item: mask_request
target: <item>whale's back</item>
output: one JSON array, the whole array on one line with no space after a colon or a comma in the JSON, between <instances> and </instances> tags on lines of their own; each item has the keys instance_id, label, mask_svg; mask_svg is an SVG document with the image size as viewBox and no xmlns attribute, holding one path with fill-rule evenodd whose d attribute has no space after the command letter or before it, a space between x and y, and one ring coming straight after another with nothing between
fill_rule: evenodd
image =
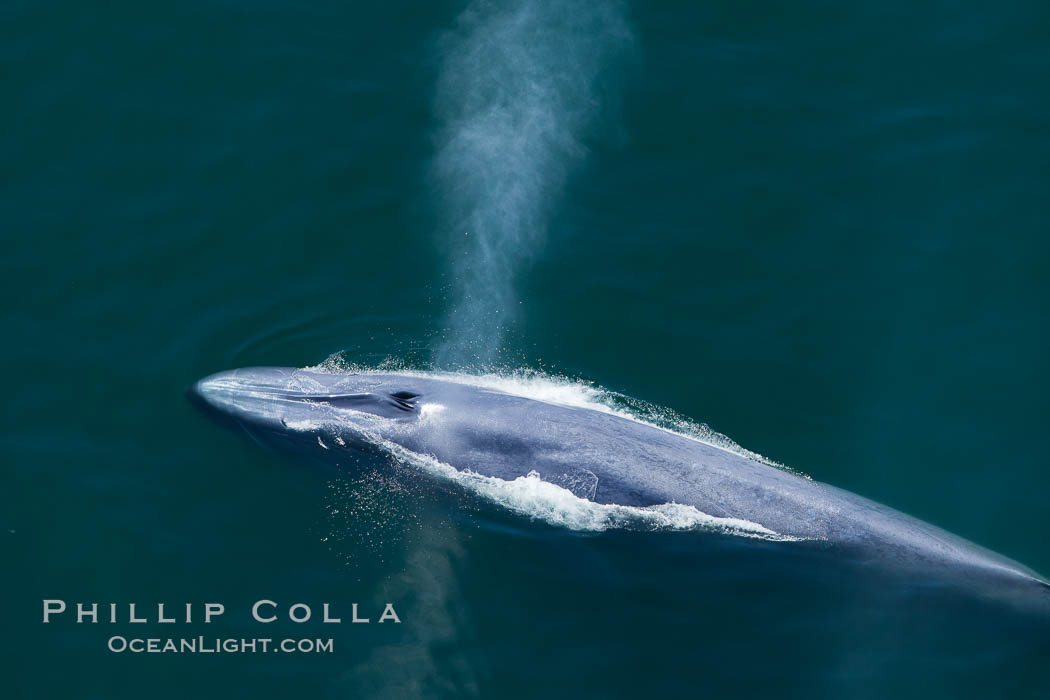
<instances>
[{"instance_id":1,"label":"whale's back","mask_svg":"<svg viewBox=\"0 0 1050 700\"><path fill-rule=\"evenodd\" d=\"M906 567L952 569L980 577L1024 579L1041 583L1042 579L1022 565L922 521L855 494L751 459L742 454L611 412L584 407L553 404L497 391L430 380L417 389L423 398L442 405L440 419L399 426L392 438L409 449L432 456L456 468L511 481L532 472L595 503L648 507L669 503L688 505L712 516L748 520L779 534L841 548L856 555Z\"/></svg>"}]
</instances>

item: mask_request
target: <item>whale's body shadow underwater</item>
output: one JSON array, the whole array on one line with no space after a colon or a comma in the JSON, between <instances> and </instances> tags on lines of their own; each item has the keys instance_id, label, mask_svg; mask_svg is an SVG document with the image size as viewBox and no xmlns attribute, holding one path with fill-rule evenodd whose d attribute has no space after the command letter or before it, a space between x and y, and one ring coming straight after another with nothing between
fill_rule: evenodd
<instances>
[{"instance_id":1,"label":"whale's body shadow underwater","mask_svg":"<svg viewBox=\"0 0 1050 700\"><path fill-rule=\"evenodd\" d=\"M760 584L769 560L797 581L855 578L881 602L876 608L897 607L907 600L948 602L975 597L1050 620L1050 584L1022 565L936 527L859 496L773 465L752 453L651 424L571 391L525 390L510 382L454 374L278 368L248 368L219 373L199 381L188 394L208 414L266 445L353 471L365 454L383 458L403 478L441 483L491 506L576 533L604 531L606 536L642 542L644 551L691 552L692 566L714 567L734 587ZM838 585L835 590L857 590L857 585Z\"/></svg>"}]
</instances>

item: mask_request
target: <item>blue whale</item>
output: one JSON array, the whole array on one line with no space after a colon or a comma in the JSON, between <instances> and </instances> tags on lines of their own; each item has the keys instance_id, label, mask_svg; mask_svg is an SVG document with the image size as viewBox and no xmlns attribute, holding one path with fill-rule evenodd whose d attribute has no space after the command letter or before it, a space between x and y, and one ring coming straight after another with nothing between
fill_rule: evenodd
<instances>
[{"instance_id":1,"label":"blue whale","mask_svg":"<svg viewBox=\"0 0 1050 700\"><path fill-rule=\"evenodd\" d=\"M687 521L747 535L793 541L854 554L862 559L983 584L997 584L1050 597L1050 583L1020 564L931 525L844 490L765 464L748 456L608 410L525 397L449 375L418 373L329 372L286 368L245 368L214 374L194 384L190 397L215 417L243 429L262 443L337 461L349 451L377 451L430 466L435 474L464 478L491 490L523 480L611 513L692 513L697 517Z\"/></svg>"}]
</instances>

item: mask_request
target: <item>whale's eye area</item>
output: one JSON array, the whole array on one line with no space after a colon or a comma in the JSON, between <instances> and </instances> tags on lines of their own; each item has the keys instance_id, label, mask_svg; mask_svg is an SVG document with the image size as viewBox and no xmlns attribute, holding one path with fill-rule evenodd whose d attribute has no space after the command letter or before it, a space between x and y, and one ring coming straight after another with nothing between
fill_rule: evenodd
<instances>
[{"instance_id":1,"label":"whale's eye area","mask_svg":"<svg viewBox=\"0 0 1050 700\"><path fill-rule=\"evenodd\" d=\"M394 398L406 401L411 401L419 397L420 394L409 391L399 391L391 394L391 396Z\"/></svg>"}]
</instances>

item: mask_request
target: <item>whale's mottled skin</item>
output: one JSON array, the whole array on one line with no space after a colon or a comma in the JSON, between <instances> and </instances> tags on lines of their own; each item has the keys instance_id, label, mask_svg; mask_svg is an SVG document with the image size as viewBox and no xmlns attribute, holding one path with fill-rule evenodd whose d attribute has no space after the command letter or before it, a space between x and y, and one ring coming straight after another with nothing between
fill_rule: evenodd
<instances>
[{"instance_id":1,"label":"whale's mottled skin","mask_svg":"<svg viewBox=\"0 0 1050 700\"><path fill-rule=\"evenodd\" d=\"M212 375L195 384L190 395L215 415L238 424L259 440L291 449L333 454L348 449L373 449L379 440L437 459L457 469L510 480L536 470L542 478L596 503L646 506L669 503L687 504L713 516L749 520L784 536L814 540L879 561L932 572L951 572L953 577L1049 590L1045 581L1021 565L931 525L841 489L768 466L731 451L608 412L549 403L463 383L438 375L326 373L288 368L246 368Z\"/></svg>"}]
</instances>

